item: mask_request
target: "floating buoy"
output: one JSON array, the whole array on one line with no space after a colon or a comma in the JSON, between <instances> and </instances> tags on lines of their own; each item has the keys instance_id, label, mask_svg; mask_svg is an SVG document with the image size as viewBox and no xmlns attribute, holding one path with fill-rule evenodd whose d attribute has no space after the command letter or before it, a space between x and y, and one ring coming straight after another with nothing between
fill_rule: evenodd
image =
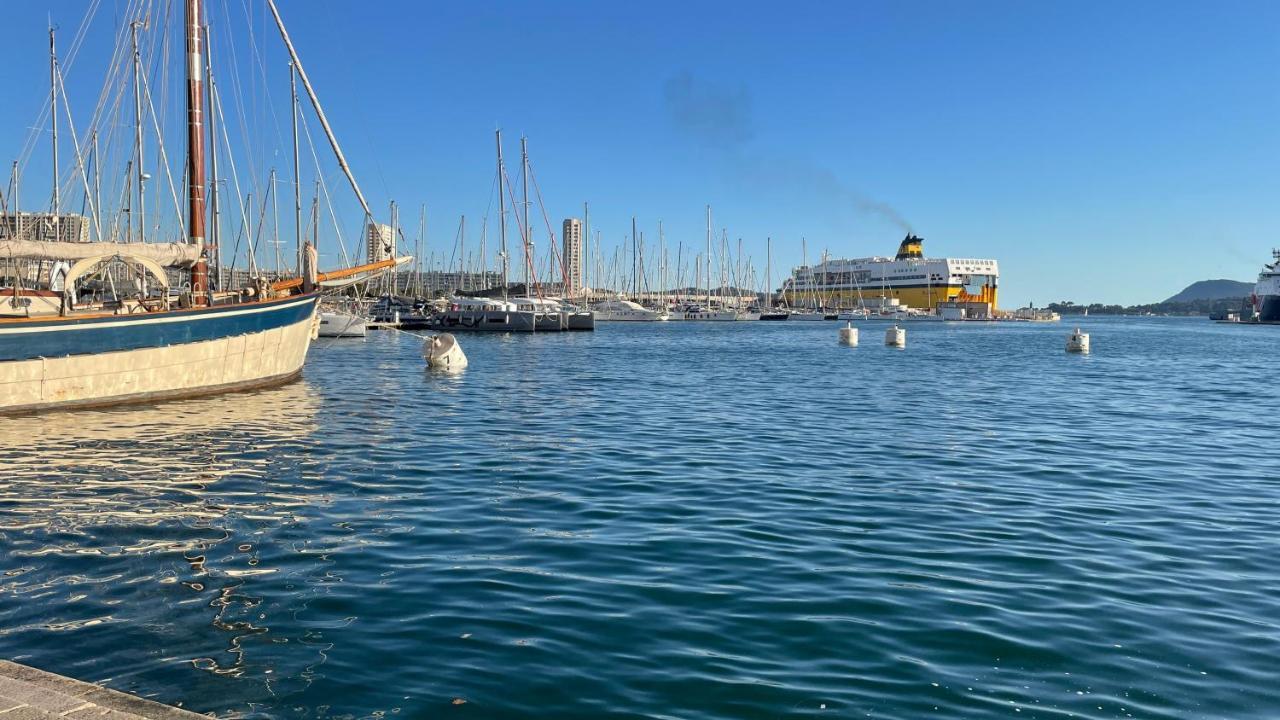
<instances>
[{"instance_id":1,"label":"floating buoy","mask_svg":"<svg viewBox=\"0 0 1280 720\"><path fill-rule=\"evenodd\" d=\"M447 332L427 338L424 342L422 352L424 359L429 367L450 370L459 370L467 366L468 361L455 337Z\"/></svg>"},{"instance_id":2,"label":"floating buoy","mask_svg":"<svg viewBox=\"0 0 1280 720\"><path fill-rule=\"evenodd\" d=\"M899 347L904 348L906 344L906 330L896 325L886 331L885 342L887 346Z\"/></svg>"},{"instance_id":3,"label":"floating buoy","mask_svg":"<svg viewBox=\"0 0 1280 720\"><path fill-rule=\"evenodd\" d=\"M1077 327L1069 337L1066 343L1066 351L1070 353L1075 353L1088 354L1090 351L1090 334L1084 333Z\"/></svg>"},{"instance_id":4,"label":"floating buoy","mask_svg":"<svg viewBox=\"0 0 1280 720\"><path fill-rule=\"evenodd\" d=\"M845 328L839 328L839 344L853 347L858 345L858 340L859 336L858 329L853 327L851 323L847 323Z\"/></svg>"}]
</instances>

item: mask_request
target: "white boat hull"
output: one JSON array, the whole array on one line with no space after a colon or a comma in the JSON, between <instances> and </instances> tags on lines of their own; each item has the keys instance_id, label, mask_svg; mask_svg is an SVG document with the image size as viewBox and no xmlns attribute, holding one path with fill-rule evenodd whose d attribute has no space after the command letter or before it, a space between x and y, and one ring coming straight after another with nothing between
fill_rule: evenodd
<instances>
[{"instance_id":1,"label":"white boat hull","mask_svg":"<svg viewBox=\"0 0 1280 720\"><path fill-rule=\"evenodd\" d=\"M605 311L596 311L595 320L602 322L659 322L666 321L671 318L667 315L652 311L615 312Z\"/></svg>"},{"instance_id":2,"label":"white boat hull","mask_svg":"<svg viewBox=\"0 0 1280 720\"><path fill-rule=\"evenodd\" d=\"M364 338L367 334L367 326L369 319L348 313L331 311L324 311L319 313L319 325L318 336L329 338Z\"/></svg>"},{"instance_id":3,"label":"white boat hull","mask_svg":"<svg viewBox=\"0 0 1280 720\"><path fill-rule=\"evenodd\" d=\"M740 319L745 319L738 313L731 311L703 311L701 312L684 312L680 319L686 321L736 321Z\"/></svg>"},{"instance_id":4,"label":"white boat hull","mask_svg":"<svg viewBox=\"0 0 1280 720\"><path fill-rule=\"evenodd\" d=\"M14 360L0 362L0 414L180 398L261 387L284 382L300 375L315 329L315 298L306 299L312 306L300 320L279 327L198 342L106 352Z\"/></svg>"}]
</instances>

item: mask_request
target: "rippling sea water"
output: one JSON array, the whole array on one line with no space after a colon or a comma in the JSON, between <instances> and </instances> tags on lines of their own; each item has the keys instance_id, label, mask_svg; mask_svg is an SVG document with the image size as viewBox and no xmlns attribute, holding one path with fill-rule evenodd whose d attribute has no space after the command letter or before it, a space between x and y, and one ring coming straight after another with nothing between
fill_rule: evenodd
<instances>
[{"instance_id":1,"label":"rippling sea water","mask_svg":"<svg viewBox=\"0 0 1280 720\"><path fill-rule=\"evenodd\" d=\"M1276 444L1280 383L1277 328L1216 326L1203 320L1089 320L1095 354L1069 357L1061 350L1069 325L911 325L905 351L883 347L881 326L864 325L861 348L838 347L835 323L603 324L595 334L461 337L472 366L457 376L423 371L417 338L392 333L316 344L302 381L273 390L188 402L0 420L0 656L206 712L242 717L1057 718L1271 718L1280 714L1280 465Z\"/></svg>"}]
</instances>

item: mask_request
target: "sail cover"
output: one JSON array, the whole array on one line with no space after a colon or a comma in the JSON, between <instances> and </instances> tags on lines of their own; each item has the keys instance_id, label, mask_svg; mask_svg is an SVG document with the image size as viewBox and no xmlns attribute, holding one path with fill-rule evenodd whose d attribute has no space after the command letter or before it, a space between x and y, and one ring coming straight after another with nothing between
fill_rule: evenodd
<instances>
[{"instance_id":1,"label":"sail cover","mask_svg":"<svg viewBox=\"0 0 1280 720\"><path fill-rule=\"evenodd\" d=\"M14 240L0 240L0 259L61 260L72 260L115 255L148 259L168 267L188 267L195 264L200 257L201 249L199 245L179 243L120 243L98 242L82 243Z\"/></svg>"}]
</instances>

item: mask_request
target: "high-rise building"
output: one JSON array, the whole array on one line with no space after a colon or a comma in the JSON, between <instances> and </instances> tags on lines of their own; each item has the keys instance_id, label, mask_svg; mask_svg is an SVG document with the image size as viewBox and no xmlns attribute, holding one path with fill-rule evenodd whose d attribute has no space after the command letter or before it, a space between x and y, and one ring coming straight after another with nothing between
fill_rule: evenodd
<instances>
[{"instance_id":1,"label":"high-rise building","mask_svg":"<svg viewBox=\"0 0 1280 720\"><path fill-rule=\"evenodd\" d=\"M49 213L34 213L25 212L18 214L0 214L0 238L31 240L70 242L88 242L90 229L89 219L85 215L75 214L62 214L55 216Z\"/></svg>"},{"instance_id":2,"label":"high-rise building","mask_svg":"<svg viewBox=\"0 0 1280 720\"><path fill-rule=\"evenodd\" d=\"M396 257L396 243L393 228L389 225L374 223L368 223L366 237L368 262L378 262Z\"/></svg>"},{"instance_id":3,"label":"high-rise building","mask_svg":"<svg viewBox=\"0 0 1280 720\"><path fill-rule=\"evenodd\" d=\"M583 276L584 261L583 252L582 221L575 218L571 218L563 220L563 258L565 273L565 295L570 296L578 294L584 289Z\"/></svg>"}]
</instances>

